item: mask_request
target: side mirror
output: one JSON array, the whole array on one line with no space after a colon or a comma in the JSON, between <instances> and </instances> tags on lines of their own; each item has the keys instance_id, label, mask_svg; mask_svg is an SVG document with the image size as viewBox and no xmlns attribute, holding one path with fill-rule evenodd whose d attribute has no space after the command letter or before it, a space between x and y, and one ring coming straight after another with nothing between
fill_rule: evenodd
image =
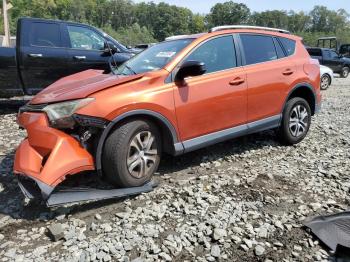
<instances>
[{"instance_id":1,"label":"side mirror","mask_svg":"<svg viewBox=\"0 0 350 262\"><path fill-rule=\"evenodd\" d=\"M175 81L183 81L186 77L203 75L207 70L206 69L205 63L203 62L191 60L189 61L187 61L182 64L175 77Z\"/></svg>"},{"instance_id":2,"label":"side mirror","mask_svg":"<svg viewBox=\"0 0 350 262\"><path fill-rule=\"evenodd\" d=\"M118 48L112 43L105 42L104 47L104 53L106 53L110 54L111 51L113 55L114 54L118 52L119 52Z\"/></svg>"}]
</instances>

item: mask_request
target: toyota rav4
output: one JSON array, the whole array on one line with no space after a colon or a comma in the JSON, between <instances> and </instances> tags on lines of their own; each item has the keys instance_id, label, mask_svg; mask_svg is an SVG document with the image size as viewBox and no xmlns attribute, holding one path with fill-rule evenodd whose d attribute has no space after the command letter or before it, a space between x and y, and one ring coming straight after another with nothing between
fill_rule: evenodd
<instances>
[{"instance_id":1,"label":"toyota rav4","mask_svg":"<svg viewBox=\"0 0 350 262\"><path fill-rule=\"evenodd\" d=\"M311 117L319 110L321 103L319 62L310 57L300 38L280 29L239 26L214 27L209 33L171 37L137 55L108 74L98 70L88 70L61 79L43 90L21 109L18 115L18 124L26 129L28 136L20 145L15 156L14 172L20 179L24 177L36 183L44 198L48 198L55 188L69 175L77 174L83 171L94 171L113 185L119 187L138 187L150 181L159 164L163 152L176 156L229 139L273 128L283 143L289 145L297 144L305 138L310 127Z\"/></svg>"}]
</instances>

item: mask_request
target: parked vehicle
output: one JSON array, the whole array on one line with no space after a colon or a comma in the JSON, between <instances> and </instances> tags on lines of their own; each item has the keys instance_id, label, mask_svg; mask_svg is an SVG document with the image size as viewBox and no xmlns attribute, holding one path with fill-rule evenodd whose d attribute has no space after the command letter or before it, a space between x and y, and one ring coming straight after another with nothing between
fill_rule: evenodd
<instances>
[{"instance_id":1,"label":"parked vehicle","mask_svg":"<svg viewBox=\"0 0 350 262\"><path fill-rule=\"evenodd\" d=\"M319 62L309 56L299 37L291 35L286 31L277 29L241 26L214 27L209 33L176 37L153 46L132 58L110 74L97 70L89 70L63 78L39 93L24 107L20 109L18 119L19 125L27 130L28 136L16 151L14 171L22 181L24 177L36 183L44 197L48 198L56 186L69 175L88 170L95 170L111 184L121 187L136 187L150 181L159 164L162 153L179 155L229 139L269 129L276 129L278 136L284 144L291 145L301 142L308 133L311 122L311 116L319 110L321 103Z\"/></svg>"},{"instance_id":2,"label":"parked vehicle","mask_svg":"<svg viewBox=\"0 0 350 262\"><path fill-rule=\"evenodd\" d=\"M312 57L319 60L320 64L328 67L332 69L334 73L340 74L341 77L346 78L347 78L350 72L350 59L338 54L337 52L331 49L325 48L317 48L311 47L313 48L307 48L308 51L311 57Z\"/></svg>"},{"instance_id":3,"label":"parked vehicle","mask_svg":"<svg viewBox=\"0 0 350 262\"><path fill-rule=\"evenodd\" d=\"M345 44L341 45L341 46L339 50L339 54L343 56L343 57L350 58L350 44Z\"/></svg>"},{"instance_id":4,"label":"parked vehicle","mask_svg":"<svg viewBox=\"0 0 350 262\"><path fill-rule=\"evenodd\" d=\"M337 39L337 37L324 37L318 39L317 44L316 46L322 48L327 48L332 49L337 52L344 57L350 58L350 44L341 44Z\"/></svg>"},{"instance_id":5,"label":"parked vehicle","mask_svg":"<svg viewBox=\"0 0 350 262\"><path fill-rule=\"evenodd\" d=\"M88 69L99 69L110 71L109 64L112 52L117 65L121 64L133 56L138 51L133 49L128 49L108 35L97 29L91 26L77 23L61 21L27 18L22 18L18 20L17 33L17 46L14 48L0 48L0 96L18 95L22 93L30 95L36 93L60 78Z\"/></svg>"},{"instance_id":6,"label":"parked vehicle","mask_svg":"<svg viewBox=\"0 0 350 262\"><path fill-rule=\"evenodd\" d=\"M320 83L321 90L327 90L332 83L334 79L334 77L333 70L328 67L321 65L320 66L321 84Z\"/></svg>"}]
</instances>

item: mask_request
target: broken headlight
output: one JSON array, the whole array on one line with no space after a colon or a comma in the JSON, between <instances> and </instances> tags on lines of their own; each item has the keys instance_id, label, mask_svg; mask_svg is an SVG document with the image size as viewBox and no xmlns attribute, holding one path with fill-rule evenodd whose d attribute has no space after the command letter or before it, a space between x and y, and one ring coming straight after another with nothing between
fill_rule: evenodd
<instances>
[{"instance_id":1,"label":"broken headlight","mask_svg":"<svg viewBox=\"0 0 350 262\"><path fill-rule=\"evenodd\" d=\"M75 123L75 121L73 117L72 116L76 111L94 101L94 98L84 98L86 99L81 99L63 102L58 103L50 104L46 106L42 109L47 115L49 119L51 126L61 129L73 128Z\"/></svg>"}]
</instances>

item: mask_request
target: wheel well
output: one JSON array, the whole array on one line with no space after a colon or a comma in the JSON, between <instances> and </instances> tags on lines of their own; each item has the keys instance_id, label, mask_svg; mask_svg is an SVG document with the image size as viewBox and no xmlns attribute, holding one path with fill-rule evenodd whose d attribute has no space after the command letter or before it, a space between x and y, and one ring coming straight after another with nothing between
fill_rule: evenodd
<instances>
[{"instance_id":1,"label":"wheel well","mask_svg":"<svg viewBox=\"0 0 350 262\"><path fill-rule=\"evenodd\" d=\"M311 87L304 86L300 86L293 90L292 92L289 96L287 100L288 101L293 98L298 97L302 98L306 100L310 106L312 114L313 116L315 112L315 105L316 107L315 100L315 96L313 92L310 88Z\"/></svg>"},{"instance_id":2,"label":"wheel well","mask_svg":"<svg viewBox=\"0 0 350 262\"><path fill-rule=\"evenodd\" d=\"M127 122L129 122L135 120L143 120L151 122L157 126L158 127L161 134L162 140L162 148L163 152L165 152L169 154L174 154L175 151L174 144L175 143L171 132L166 124L161 120L155 117L149 115L145 115L139 114L141 115L134 115L123 118L123 119L116 123L113 129Z\"/></svg>"}]
</instances>

